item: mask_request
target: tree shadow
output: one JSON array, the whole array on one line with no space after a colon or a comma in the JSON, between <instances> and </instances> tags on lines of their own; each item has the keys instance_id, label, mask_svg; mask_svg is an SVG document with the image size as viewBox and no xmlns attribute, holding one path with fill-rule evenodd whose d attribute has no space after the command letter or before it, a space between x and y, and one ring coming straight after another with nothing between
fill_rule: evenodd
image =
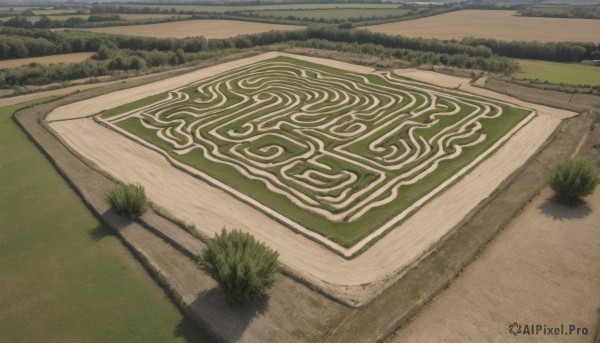
<instances>
[{"instance_id":1,"label":"tree shadow","mask_svg":"<svg viewBox=\"0 0 600 343\"><path fill-rule=\"evenodd\" d=\"M558 202L553 198L548 198L545 202L538 206L538 208L543 214L552 218L556 220L564 220L579 219L583 218L587 216L591 213L591 209L585 201L581 200L571 205L566 205Z\"/></svg>"},{"instance_id":2,"label":"tree shadow","mask_svg":"<svg viewBox=\"0 0 600 343\"><path fill-rule=\"evenodd\" d=\"M205 322L207 327L200 327L204 330L210 327L212 331L206 330L206 332L221 340L228 341L237 341L243 335L247 328L254 319L265 314L268 310L269 302L269 296L264 294L253 303L246 305L231 304L227 303L222 292L217 288L213 288L198 295L195 301L190 305L190 309L193 315L199 317Z\"/></svg>"},{"instance_id":3,"label":"tree shadow","mask_svg":"<svg viewBox=\"0 0 600 343\"><path fill-rule=\"evenodd\" d=\"M89 236L91 240L97 242L101 240L105 237L113 235L112 231L104 226L100 224L98 224L93 228L89 230Z\"/></svg>"},{"instance_id":4,"label":"tree shadow","mask_svg":"<svg viewBox=\"0 0 600 343\"><path fill-rule=\"evenodd\" d=\"M202 330L190 319L186 316L183 316L181 321L177 325L173 333L174 337L179 338L183 338L184 342L195 343L203 343L214 342L214 338L210 335Z\"/></svg>"}]
</instances>

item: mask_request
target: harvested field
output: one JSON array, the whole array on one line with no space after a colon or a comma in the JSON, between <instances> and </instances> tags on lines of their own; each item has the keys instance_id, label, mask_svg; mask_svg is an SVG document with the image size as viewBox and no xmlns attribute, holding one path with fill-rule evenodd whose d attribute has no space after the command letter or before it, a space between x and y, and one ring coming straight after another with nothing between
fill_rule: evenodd
<instances>
[{"instance_id":1,"label":"harvested field","mask_svg":"<svg viewBox=\"0 0 600 343\"><path fill-rule=\"evenodd\" d=\"M460 39L470 36L481 38L490 38L502 40L526 40L531 41L535 40L544 42L555 41L569 41L600 42L600 20L551 18L539 18L515 16L515 11L486 10L465 10L412 20L365 27L371 31L415 37L446 39Z\"/></svg>"},{"instance_id":2,"label":"harvested field","mask_svg":"<svg viewBox=\"0 0 600 343\"><path fill-rule=\"evenodd\" d=\"M101 169L123 181L142 182L156 205L178 218L195 225L201 234L211 236L223 226L243 228L279 252L285 266L328 292L350 304L363 304L399 277L399 273L434 246L437 241L462 220L467 213L492 192L513 171L528 159L554 130L562 118L572 113L530 104L525 105L538 111L538 116L520 130L495 153L445 192L431 201L368 250L351 260L346 260L318 244L298 235L255 208L235 199L227 193L175 168L165 159L165 155L147 148L108 128L101 126L86 116L155 94L187 85L202 78L212 77L219 72L274 58L283 54L271 53L240 61L236 61L147 85L101 96L58 108L48 116L48 120L71 119L51 122L50 126L66 144ZM296 57L356 72L364 72L364 68L322 59ZM515 99L508 99L522 107ZM464 92L453 95L464 97ZM197 192L188 192L191 187ZM432 216L431 213L445 214Z\"/></svg>"},{"instance_id":3,"label":"harvested field","mask_svg":"<svg viewBox=\"0 0 600 343\"><path fill-rule=\"evenodd\" d=\"M80 53L75 53L63 54L47 56L28 58L15 59L7 60L0 60L0 69L4 69L15 68L32 63L46 64L61 63L74 63L81 62L89 58L95 54L91 52L82 52Z\"/></svg>"},{"instance_id":4,"label":"harvested field","mask_svg":"<svg viewBox=\"0 0 600 343\"><path fill-rule=\"evenodd\" d=\"M291 30L302 29L302 26L260 23L240 21L224 20L191 20L187 21L183 21L144 25L119 26L89 29L88 31L141 36L168 38L181 38L195 36L203 36L208 39L212 39L227 38L242 34L250 34L264 32L272 30Z\"/></svg>"}]
</instances>

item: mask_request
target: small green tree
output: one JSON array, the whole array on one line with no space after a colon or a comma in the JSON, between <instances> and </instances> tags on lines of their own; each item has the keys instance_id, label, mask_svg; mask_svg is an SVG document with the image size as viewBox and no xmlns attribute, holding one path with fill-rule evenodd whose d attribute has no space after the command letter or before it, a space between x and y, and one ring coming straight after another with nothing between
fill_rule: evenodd
<instances>
[{"instance_id":1,"label":"small green tree","mask_svg":"<svg viewBox=\"0 0 600 343\"><path fill-rule=\"evenodd\" d=\"M256 300L265 289L271 287L274 281L274 276L278 269L278 253L267 247L262 243L257 241L252 235L237 230L227 231L224 227L221 232L207 242L207 248L199 254L198 261L200 268L216 281L224 293L227 300L231 303L237 303L244 304Z\"/></svg>"},{"instance_id":2,"label":"small green tree","mask_svg":"<svg viewBox=\"0 0 600 343\"><path fill-rule=\"evenodd\" d=\"M146 211L149 203L143 186L139 184L121 184L106 193L106 200L111 207L118 213L124 216L138 215Z\"/></svg>"},{"instance_id":3,"label":"small green tree","mask_svg":"<svg viewBox=\"0 0 600 343\"><path fill-rule=\"evenodd\" d=\"M600 180L597 172L589 161L581 157L577 157L565 161L559 164L549 172L547 179L548 184L556 193L556 198L560 201L569 204L573 204L580 197L591 194Z\"/></svg>"}]
</instances>

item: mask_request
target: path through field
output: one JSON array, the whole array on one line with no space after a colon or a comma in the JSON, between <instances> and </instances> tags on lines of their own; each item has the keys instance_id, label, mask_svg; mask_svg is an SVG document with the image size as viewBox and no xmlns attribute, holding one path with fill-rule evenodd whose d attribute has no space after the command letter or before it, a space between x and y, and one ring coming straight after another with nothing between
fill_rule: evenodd
<instances>
[{"instance_id":1,"label":"path through field","mask_svg":"<svg viewBox=\"0 0 600 343\"><path fill-rule=\"evenodd\" d=\"M143 25L116 26L90 29L88 31L118 34L166 38L180 38L196 36L203 36L208 39L216 39L227 38L243 34L252 34L274 30L296 30L304 28L303 26L286 25L227 20L189 20L164 23Z\"/></svg>"},{"instance_id":2,"label":"path through field","mask_svg":"<svg viewBox=\"0 0 600 343\"><path fill-rule=\"evenodd\" d=\"M59 107L49 115L50 125L67 145L107 172L126 182L139 182L143 184L154 203L176 217L193 224L205 235L211 236L223 226L243 228L279 252L283 263L307 279L353 303L359 304L369 299L400 276L398 272L414 261L464 218L467 213L496 189L503 180L526 161L547 139L562 119L574 113L532 104L526 106L537 110L538 115L495 153L449 189L429 203L368 250L352 260L347 260L320 245L293 232L256 209L172 166L160 153L146 148L115 132L96 123L93 119L84 117L100 111L178 87L177 82L189 83L189 76L196 81L201 73L214 74L209 68L197 72L183 75L175 82L173 78ZM249 63L279 55L272 53L245 59ZM350 68L348 64L318 59L323 63L332 64L341 69ZM231 68L232 64L217 65L217 69ZM490 96L505 97L490 91ZM511 101L522 105L515 98ZM190 193L190 187L197 190Z\"/></svg>"},{"instance_id":3,"label":"path through field","mask_svg":"<svg viewBox=\"0 0 600 343\"><path fill-rule=\"evenodd\" d=\"M446 39L460 39L470 36L480 38L490 38L502 40L535 40L544 42L555 41L567 41L600 42L600 20L555 18L539 18L515 16L515 11L488 10L463 10L419 19L396 22L365 27L371 31L415 37Z\"/></svg>"},{"instance_id":4,"label":"path through field","mask_svg":"<svg viewBox=\"0 0 600 343\"><path fill-rule=\"evenodd\" d=\"M436 298L404 328L398 331L393 342L491 342L521 341L526 338L528 342L560 342L559 337L537 336L513 337L508 330L509 324L515 322L522 324L531 323L551 326L568 325L572 324L589 329L588 336L576 336L562 337L564 342L590 342L597 328L600 305L600 241L600 190L587 198L588 205L573 209L564 207L549 200L553 193L547 188L507 227L476 261L472 263L456 281Z\"/></svg>"}]
</instances>

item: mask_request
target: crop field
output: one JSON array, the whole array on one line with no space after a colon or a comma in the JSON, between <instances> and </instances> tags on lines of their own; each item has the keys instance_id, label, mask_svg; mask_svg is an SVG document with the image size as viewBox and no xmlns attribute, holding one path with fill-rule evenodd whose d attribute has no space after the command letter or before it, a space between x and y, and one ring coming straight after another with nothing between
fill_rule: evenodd
<instances>
[{"instance_id":1,"label":"crop field","mask_svg":"<svg viewBox=\"0 0 600 343\"><path fill-rule=\"evenodd\" d=\"M166 38L181 38L195 36L203 36L208 39L212 39L227 38L242 34L249 34L269 31L272 30L295 30L305 28L302 26L275 24L259 23L243 21L225 20L187 20L185 21L153 24L105 27L89 29L89 31L98 32L142 36Z\"/></svg>"},{"instance_id":2,"label":"crop field","mask_svg":"<svg viewBox=\"0 0 600 343\"><path fill-rule=\"evenodd\" d=\"M162 10L170 10L174 8L179 11L217 12L242 11L259 11L284 10L329 9L340 9L357 8L372 9L376 8L395 9L399 7L399 4L385 4L351 3L346 4L342 3L333 4L284 4L264 5L230 6L208 5L182 5L178 4L172 5L146 5L127 3L127 7L138 8L150 7L153 8L159 8Z\"/></svg>"},{"instance_id":3,"label":"crop field","mask_svg":"<svg viewBox=\"0 0 600 343\"><path fill-rule=\"evenodd\" d=\"M390 34L397 34L412 37L447 39L461 39L466 37L490 38L502 40L535 40L544 42L555 41L567 41L600 42L600 20L555 18L538 18L517 16L515 11L493 10L463 10L419 19L371 26L366 27L370 30Z\"/></svg>"},{"instance_id":4,"label":"crop field","mask_svg":"<svg viewBox=\"0 0 600 343\"><path fill-rule=\"evenodd\" d=\"M519 60L519 64L522 69L515 75L518 77L542 81L547 81L553 83L575 85L600 86L600 67L569 63L560 63L544 61L530 60Z\"/></svg>"},{"instance_id":5,"label":"crop field","mask_svg":"<svg viewBox=\"0 0 600 343\"><path fill-rule=\"evenodd\" d=\"M132 139L168 154L171 158L195 169L206 181L242 198L247 197L255 207L289 219L346 247L353 245L373 231L392 226L402 221L426 201L453 183L512 135L520 124L532 117L530 110L450 92L397 78L388 72L360 74L282 56L222 73L178 89L102 112L96 119Z\"/></svg>"},{"instance_id":6,"label":"crop field","mask_svg":"<svg viewBox=\"0 0 600 343\"><path fill-rule=\"evenodd\" d=\"M175 17L191 17L186 15L166 14L119 14L120 18L125 21L131 21L151 19L161 19ZM90 15L88 14L73 14L71 15L68 14L64 15L55 15L49 16L50 19L60 21L65 21L71 18L80 18L84 20L88 19ZM25 16L26 19L33 23L37 22L43 16ZM0 18L0 21L7 21L12 17L6 17L4 18Z\"/></svg>"},{"instance_id":7,"label":"crop field","mask_svg":"<svg viewBox=\"0 0 600 343\"><path fill-rule=\"evenodd\" d=\"M261 11L252 13L262 16L271 16L285 18L292 16L297 18L324 19L343 19L364 17L363 18L375 16L376 17L399 16L405 15L410 11L406 9L394 8L344 8L342 9L327 9L287 10Z\"/></svg>"}]
</instances>

